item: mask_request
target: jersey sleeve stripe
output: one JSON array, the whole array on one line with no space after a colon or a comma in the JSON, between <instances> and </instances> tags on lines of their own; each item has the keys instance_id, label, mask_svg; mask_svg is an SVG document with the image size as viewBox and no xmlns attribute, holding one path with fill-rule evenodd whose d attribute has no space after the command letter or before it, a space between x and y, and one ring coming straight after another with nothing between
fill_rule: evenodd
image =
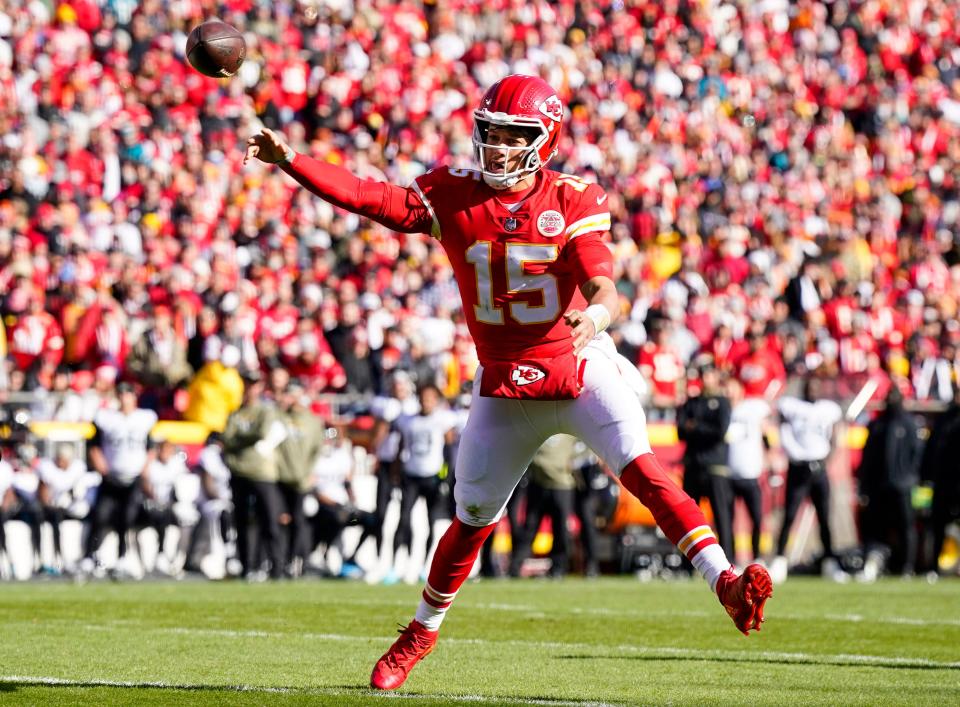
<instances>
[{"instance_id":1,"label":"jersey sleeve stripe","mask_svg":"<svg viewBox=\"0 0 960 707\"><path fill-rule=\"evenodd\" d=\"M566 233L570 239L588 233L595 231L603 231L610 230L611 226L611 220L609 212L601 214L595 214L580 220L568 227Z\"/></svg>"},{"instance_id":2,"label":"jersey sleeve stripe","mask_svg":"<svg viewBox=\"0 0 960 707\"><path fill-rule=\"evenodd\" d=\"M430 235L438 240L441 239L440 225L434 209L429 200L423 192L416 180L415 180L410 184L427 209L432 218L432 227Z\"/></svg>"}]
</instances>

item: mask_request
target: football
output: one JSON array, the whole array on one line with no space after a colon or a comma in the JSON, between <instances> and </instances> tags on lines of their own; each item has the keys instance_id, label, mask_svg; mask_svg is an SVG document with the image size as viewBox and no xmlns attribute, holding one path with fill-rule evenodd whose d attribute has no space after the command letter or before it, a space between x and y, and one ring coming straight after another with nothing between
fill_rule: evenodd
<instances>
[{"instance_id":1,"label":"football","mask_svg":"<svg viewBox=\"0 0 960 707\"><path fill-rule=\"evenodd\" d=\"M195 27L188 36L186 47L186 56L191 65L200 73L215 78L224 78L232 76L238 71L245 57L246 47L242 34L235 27L218 20L210 20Z\"/></svg>"}]
</instances>

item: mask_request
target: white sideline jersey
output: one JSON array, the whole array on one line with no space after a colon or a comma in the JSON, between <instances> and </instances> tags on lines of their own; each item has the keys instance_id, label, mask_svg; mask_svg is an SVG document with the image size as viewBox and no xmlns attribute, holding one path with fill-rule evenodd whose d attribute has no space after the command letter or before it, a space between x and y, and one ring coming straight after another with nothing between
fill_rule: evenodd
<instances>
[{"instance_id":1,"label":"white sideline jersey","mask_svg":"<svg viewBox=\"0 0 960 707\"><path fill-rule=\"evenodd\" d=\"M839 405L833 401L821 400L812 403L791 397L786 397L779 401L778 408L782 419L781 430L781 443L788 458L792 462L824 461L829 455L834 427L842 418L843 414Z\"/></svg>"},{"instance_id":2,"label":"white sideline jersey","mask_svg":"<svg viewBox=\"0 0 960 707\"><path fill-rule=\"evenodd\" d=\"M444 464L443 452L446 433L457 426L457 414L447 409L437 409L429 415L406 415L398 419L396 424L402 438L401 462L405 473L411 476L426 478L439 474Z\"/></svg>"},{"instance_id":3,"label":"white sideline jersey","mask_svg":"<svg viewBox=\"0 0 960 707\"><path fill-rule=\"evenodd\" d=\"M16 494L25 502L32 503L37 497L39 486L39 478L32 468L21 468L19 472L14 473L12 481L12 486Z\"/></svg>"},{"instance_id":4,"label":"white sideline jersey","mask_svg":"<svg viewBox=\"0 0 960 707\"><path fill-rule=\"evenodd\" d=\"M40 481L49 489L53 507L59 508L68 508L74 500L74 491L83 480L87 470L86 464L80 459L73 460L66 469L61 469L52 459L46 458L40 461L37 470Z\"/></svg>"},{"instance_id":5,"label":"white sideline jersey","mask_svg":"<svg viewBox=\"0 0 960 707\"><path fill-rule=\"evenodd\" d=\"M199 466L210 476L217 499L228 500L232 498L230 483L231 474L224 462L221 448L215 443L204 447L199 456L198 461ZM203 490L204 498L207 490Z\"/></svg>"},{"instance_id":6,"label":"white sideline jersey","mask_svg":"<svg viewBox=\"0 0 960 707\"><path fill-rule=\"evenodd\" d=\"M326 445L315 463L313 472L314 482L314 490L320 495L325 497L338 504L346 504L350 501L346 488L346 480L350 477L354 464L352 445L348 444L337 444L335 445Z\"/></svg>"},{"instance_id":7,"label":"white sideline jersey","mask_svg":"<svg viewBox=\"0 0 960 707\"><path fill-rule=\"evenodd\" d=\"M121 483L129 484L139 477L146 465L148 444L150 432L158 420L156 413L150 410L138 409L127 415L117 410L100 409L94 418L94 423L101 437L101 448L106 459L109 477Z\"/></svg>"},{"instance_id":8,"label":"white sideline jersey","mask_svg":"<svg viewBox=\"0 0 960 707\"><path fill-rule=\"evenodd\" d=\"M403 400L387 396L378 396L371 402L371 413L376 419L384 421L392 426L402 415L416 415L419 411L419 402L416 396L411 395ZM392 428L382 441L376 451L377 459L381 462L391 462L396 459L399 449L400 437L399 432Z\"/></svg>"},{"instance_id":9,"label":"white sideline jersey","mask_svg":"<svg viewBox=\"0 0 960 707\"><path fill-rule=\"evenodd\" d=\"M742 479L758 479L762 473L764 452L762 423L772 412L768 402L759 398L750 398L738 403L731 412L731 420L726 435L728 446L728 463L731 478Z\"/></svg>"},{"instance_id":10,"label":"white sideline jersey","mask_svg":"<svg viewBox=\"0 0 960 707\"><path fill-rule=\"evenodd\" d=\"M190 473L179 454L175 454L164 463L157 459L152 461L148 469L150 484L153 488L156 503L165 506L173 503L173 493L177 480L180 476Z\"/></svg>"}]
</instances>

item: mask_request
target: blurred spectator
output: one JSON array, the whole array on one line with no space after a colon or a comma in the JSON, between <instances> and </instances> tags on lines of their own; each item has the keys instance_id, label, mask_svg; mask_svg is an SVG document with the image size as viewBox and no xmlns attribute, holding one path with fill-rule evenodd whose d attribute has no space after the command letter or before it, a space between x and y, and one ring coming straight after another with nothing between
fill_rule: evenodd
<instances>
[{"instance_id":1,"label":"blurred spectator","mask_svg":"<svg viewBox=\"0 0 960 707\"><path fill-rule=\"evenodd\" d=\"M158 551L152 570L164 575L176 575L182 567L181 555L185 557L191 529L197 521L194 505L195 499L179 498L177 489L183 487L182 480L190 474L184 461L185 456L170 440L159 440L156 446L156 457L148 465L140 479L143 495L137 520L138 528L152 528L157 533ZM170 526L180 528L178 547L171 557L166 548L167 530Z\"/></svg>"},{"instance_id":2,"label":"blurred spectator","mask_svg":"<svg viewBox=\"0 0 960 707\"><path fill-rule=\"evenodd\" d=\"M734 378L727 380L726 392L731 404L730 424L726 434L731 493L730 498L730 519L734 518L734 505L737 498L742 499L750 516L752 561L760 559L760 541L762 526L762 498L759 480L764 470L766 440L772 408L763 398L744 398L743 386Z\"/></svg>"},{"instance_id":3,"label":"blurred spectator","mask_svg":"<svg viewBox=\"0 0 960 707\"><path fill-rule=\"evenodd\" d=\"M200 494L198 500L200 515L200 521L191 538L191 545L187 553L185 569L189 571L200 571L210 578L221 578L227 574L227 561L235 556L236 552L232 499L230 484L231 474L223 459L224 448L220 433L213 432L208 437L198 457L196 471L200 478Z\"/></svg>"},{"instance_id":4,"label":"blurred spectator","mask_svg":"<svg viewBox=\"0 0 960 707\"><path fill-rule=\"evenodd\" d=\"M395 425L400 437L397 461L402 473L402 490L400 514L393 544L394 560L393 570L385 581L395 581L410 574L409 560L413 553L411 515L415 504L422 497L426 504L428 528L425 544L424 559L428 557L433 545L434 524L440 518L446 504L442 493L445 489L441 476L444 463L444 446L452 441L457 419L454 413L443 405L444 401L437 386L431 383L418 385L419 409L418 413L401 416L396 420ZM399 548L406 548L407 562L400 570L401 563L397 560Z\"/></svg>"},{"instance_id":5,"label":"blurred spectator","mask_svg":"<svg viewBox=\"0 0 960 707\"><path fill-rule=\"evenodd\" d=\"M792 525L803 501L809 496L816 513L822 548L821 568L824 575L841 583L850 579L840 568L834 552L830 522L830 484L827 465L835 447L836 428L844 416L838 403L823 398L823 381L818 378L808 378L804 386L803 399L790 396L781 398L778 403L778 411L781 419L780 440L788 461L783 522L778 538L775 558L771 564L771 575L775 582L786 581L788 563L785 553Z\"/></svg>"},{"instance_id":6,"label":"blurred spectator","mask_svg":"<svg viewBox=\"0 0 960 707\"><path fill-rule=\"evenodd\" d=\"M510 576L520 577L523 564L531 552L533 542L545 516L551 519L552 537L550 577L563 578L569 570L570 550L570 537L568 520L573 511L575 480L573 473L573 461L576 439L568 435L554 435L540 446L529 467L530 482L527 491L526 515L522 530L518 535L518 545L513 548L510 566Z\"/></svg>"},{"instance_id":7,"label":"blurred spectator","mask_svg":"<svg viewBox=\"0 0 960 707\"><path fill-rule=\"evenodd\" d=\"M368 343L368 335L364 329L356 329L351 335L349 348L345 351L340 359L346 381L345 392L369 395L375 392L379 387L376 378L377 374Z\"/></svg>"},{"instance_id":8,"label":"blurred spectator","mask_svg":"<svg viewBox=\"0 0 960 707\"><path fill-rule=\"evenodd\" d=\"M917 554L917 533L911 494L919 479L919 466L922 452L918 426L910 414L903 410L903 394L894 387L887 396L885 410L868 425L868 434L860 464L856 472L861 506L860 515L865 549L864 578L872 582L888 563L893 571L909 576L914 572ZM895 543L890 541L891 535L896 537Z\"/></svg>"},{"instance_id":9,"label":"blurred spectator","mask_svg":"<svg viewBox=\"0 0 960 707\"><path fill-rule=\"evenodd\" d=\"M277 448L278 487L286 510L280 517L286 536L286 571L293 576L300 576L310 549L309 529L304 512L304 497L310 486L310 478L325 441L325 428L323 422L309 410L305 390L299 383L290 382L278 401L279 405L278 416L286 431L286 436Z\"/></svg>"},{"instance_id":10,"label":"blurred spectator","mask_svg":"<svg viewBox=\"0 0 960 707\"><path fill-rule=\"evenodd\" d=\"M237 369L240 362L240 352L235 346L228 344L216 355L218 346L213 344L206 353L214 357L208 360L191 381L187 390L189 401L183 415L185 420L201 423L210 431L223 432L230 414L240 407L243 395L243 382Z\"/></svg>"},{"instance_id":11,"label":"blurred spectator","mask_svg":"<svg viewBox=\"0 0 960 707\"><path fill-rule=\"evenodd\" d=\"M58 572L72 570L63 554L61 542L61 525L65 519L84 520L90 510L90 504L87 498L87 486L83 483L87 474L87 467L83 459L76 458L75 446L61 443L57 446L53 458L41 458L36 466L39 479L38 497L42 508L44 522L49 523L52 531L54 558L53 571Z\"/></svg>"},{"instance_id":12,"label":"blurred spectator","mask_svg":"<svg viewBox=\"0 0 960 707\"><path fill-rule=\"evenodd\" d=\"M187 361L187 349L180 335L174 330L171 310L167 306L161 305L155 308L153 314L153 324L134 345L126 361L126 371L133 378L143 384L154 409L170 404L170 396L172 391L189 380L193 372Z\"/></svg>"},{"instance_id":13,"label":"blurred spectator","mask_svg":"<svg viewBox=\"0 0 960 707\"><path fill-rule=\"evenodd\" d=\"M821 308L822 302L817 281L820 276L820 265L812 259L808 258L804 260L799 273L789 283L785 292L791 318L800 322L806 322L809 314Z\"/></svg>"},{"instance_id":14,"label":"blurred spectator","mask_svg":"<svg viewBox=\"0 0 960 707\"><path fill-rule=\"evenodd\" d=\"M786 379L782 358L771 346L771 342L765 334L761 322L751 325L747 338L749 349L735 365L737 377L743 385L745 397L774 399L782 389Z\"/></svg>"},{"instance_id":15,"label":"blurred spectator","mask_svg":"<svg viewBox=\"0 0 960 707\"><path fill-rule=\"evenodd\" d=\"M590 578L598 576L600 571L598 555L599 541L597 502L597 490L606 486L609 481L603 468L593 454L584 448L586 459L582 453L574 462L574 475L576 482L574 501L574 511L580 523L580 540L582 555L582 569L584 576Z\"/></svg>"},{"instance_id":16,"label":"blurred spectator","mask_svg":"<svg viewBox=\"0 0 960 707\"><path fill-rule=\"evenodd\" d=\"M209 361L208 352L212 355L214 347L208 350L207 345L208 340L216 334L219 324L216 312L211 306L203 306L197 315L193 333L189 337L187 343L187 363L195 371L199 373L203 366ZM220 341L213 339L218 343Z\"/></svg>"},{"instance_id":17,"label":"blurred spectator","mask_svg":"<svg viewBox=\"0 0 960 707\"><path fill-rule=\"evenodd\" d=\"M41 531L43 520L43 510L38 493L40 481L33 465L21 452L21 461L13 465L12 488L15 500L13 508L8 510L10 519L21 521L28 527L30 534L30 575L36 574L39 570L45 573L54 573L53 569L42 565Z\"/></svg>"},{"instance_id":18,"label":"blurred spectator","mask_svg":"<svg viewBox=\"0 0 960 707\"><path fill-rule=\"evenodd\" d=\"M277 484L277 447L286 438L286 430L273 407L262 401L263 381L259 373L247 372L244 379L245 386L242 405L230 415L223 433L224 461L231 473L231 485L237 534L237 548L243 579L258 580L263 579L256 551L262 546L269 564L269 576L273 579L283 578L284 566L279 521L283 506Z\"/></svg>"},{"instance_id":19,"label":"blurred spectator","mask_svg":"<svg viewBox=\"0 0 960 707\"><path fill-rule=\"evenodd\" d=\"M960 474L957 461L960 457L960 388L950 406L938 419L925 446L921 466L921 479L933 487L932 505L925 542L926 570L939 573L939 559L942 551L947 526L960 518Z\"/></svg>"},{"instance_id":20,"label":"blurred spectator","mask_svg":"<svg viewBox=\"0 0 960 707\"><path fill-rule=\"evenodd\" d=\"M685 445L683 461L684 470L683 489L696 501L705 496L709 499L717 532L718 541L728 557L734 557L731 507L732 503L728 463L728 446L725 437L731 420L731 405L721 385L720 373L710 360L698 367L702 389L687 399L677 412L677 436Z\"/></svg>"},{"instance_id":21,"label":"blurred spectator","mask_svg":"<svg viewBox=\"0 0 960 707\"><path fill-rule=\"evenodd\" d=\"M416 415L421 408L411 377L404 371L396 371L391 375L389 393L372 399L370 411L374 419L373 437L371 445L376 457L376 525L369 529L365 529L360 539L357 549L370 537L374 539L378 559L382 555L383 525L387 511L395 491L401 490L400 471L396 465L400 444L400 434L394 423L403 416Z\"/></svg>"},{"instance_id":22,"label":"blurred spectator","mask_svg":"<svg viewBox=\"0 0 960 707\"><path fill-rule=\"evenodd\" d=\"M945 342L937 353L938 345L936 341L927 340L919 342L917 354L912 365L913 373L912 383L917 399L922 400L930 399L948 403L953 399L955 390L960 388L960 360L955 343Z\"/></svg>"},{"instance_id":23,"label":"blurred spectator","mask_svg":"<svg viewBox=\"0 0 960 707\"><path fill-rule=\"evenodd\" d=\"M638 367L644 378L652 382L652 396L651 401L654 408L673 408L678 405L684 381L684 364L674 347L668 342L672 326L667 320L661 320L652 328L652 340L643 345L639 353Z\"/></svg>"},{"instance_id":24,"label":"blurred spectator","mask_svg":"<svg viewBox=\"0 0 960 707\"><path fill-rule=\"evenodd\" d=\"M357 525L362 528L361 538L351 554L343 558L339 575L350 578L362 577L363 571L357 563L357 554L364 540L383 524L376 513L362 510L357 507L352 484L354 461L352 446L337 430L331 429L328 441L316 463L311 477L312 497L317 501L317 511L313 517L313 538L311 550L322 544L329 563L329 549L340 544L342 531L347 527ZM325 571L330 571L329 564Z\"/></svg>"},{"instance_id":25,"label":"blurred spectator","mask_svg":"<svg viewBox=\"0 0 960 707\"><path fill-rule=\"evenodd\" d=\"M47 386L63 356L64 342L60 325L52 315L45 310L45 296L42 290L38 288L32 293L27 310L20 316L10 333L10 354L13 358L16 368L26 374L29 387L35 387L39 382Z\"/></svg>"},{"instance_id":26,"label":"blurred spectator","mask_svg":"<svg viewBox=\"0 0 960 707\"><path fill-rule=\"evenodd\" d=\"M61 365L55 372L50 383L50 389L41 388L37 390L34 402L31 408L31 414L34 419L70 422L78 422L83 420L83 402L79 394L70 388L71 378L69 370Z\"/></svg>"},{"instance_id":27,"label":"blurred spectator","mask_svg":"<svg viewBox=\"0 0 960 707\"><path fill-rule=\"evenodd\" d=\"M128 540L127 535L135 520L140 504L140 477L156 456L150 440L150 433L157 421L157 413L139 407L136 391L130 383L117 384L116 391L119 402L119 410L100 409L94 418L95 433L89 447L91 467L102 476L95 504L88 519L89 528L80 569L86 576L99 571L94 559L107 531L117 532L119 544L117 565L112 570L119 575L126 571L124 564Z\"/></svg>"}]
</instances>

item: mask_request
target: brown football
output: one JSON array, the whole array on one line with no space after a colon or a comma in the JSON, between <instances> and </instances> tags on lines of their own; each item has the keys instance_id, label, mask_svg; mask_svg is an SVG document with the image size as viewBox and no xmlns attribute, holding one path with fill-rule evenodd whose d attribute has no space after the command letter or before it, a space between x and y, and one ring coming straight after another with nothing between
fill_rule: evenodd
<instances>
[{"instance_id":1,"label":"brown football","mask_svg":"<svg viewBox=\"0 0 960 707\"><path fill-rule=\"evenodd\" d=\"M186 47L186 56L192 66L202 74L216 78L232 77L239 69L245 57L246 46L242 35L235 27L218 20L210 20L195 27L188 36Z\"/></svg>"}]
</instances>

